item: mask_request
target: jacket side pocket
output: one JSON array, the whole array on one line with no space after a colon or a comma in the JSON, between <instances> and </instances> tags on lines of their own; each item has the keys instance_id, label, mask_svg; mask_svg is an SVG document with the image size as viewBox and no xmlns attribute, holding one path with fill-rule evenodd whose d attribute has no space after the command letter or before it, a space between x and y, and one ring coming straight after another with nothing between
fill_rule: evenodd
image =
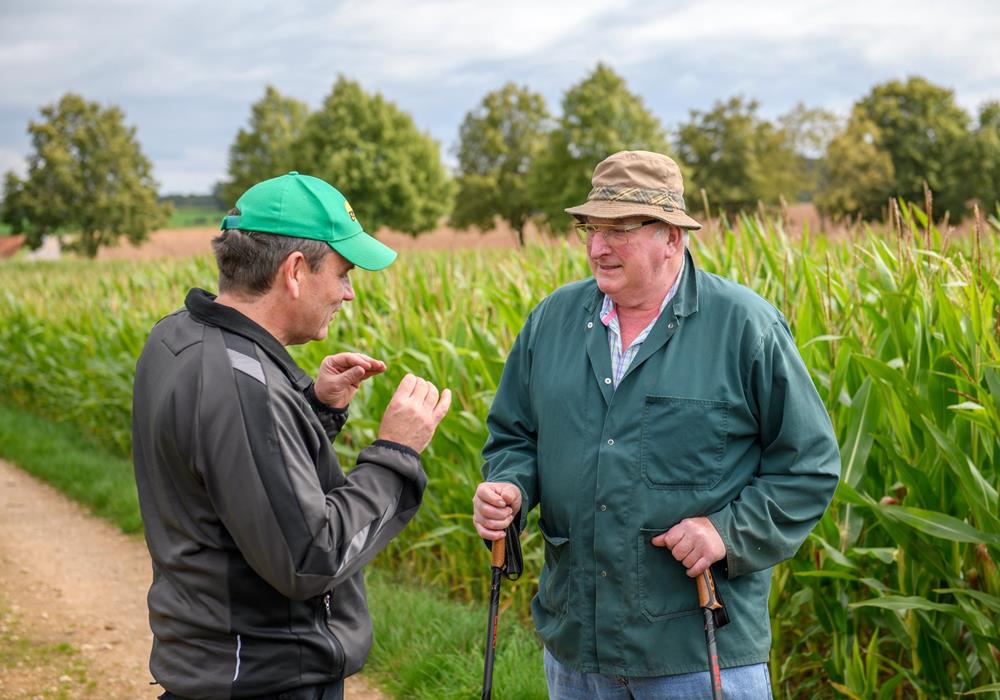
<instances>
[{"instance_id":1,"label":"jacket side pocket","mask_svg":"<svg viewBox=\"0 0 1000 700\"><path fill-rule=\"evenodd\" d=\"M545 542L544 553L544 563L539 582L540 603L552 613L560 616L564 615L568 607L571 578L571 550L568 538L551 534L544 522L540 520L538 524Z\"/></svg>"},{"instance_id":2,"label":"jacket side pocket","mask_svg":"<svg viewBox=\"0 0 1000 700\"><path fill-rule=\"evenodd\" d=\"M687 576L685 567L675 559L667 548L654 546L651 541L654 536L661 534L670 528L655 529L641 528L637 537L638 571L638 597L643 614L650 620L667 619L697 613L699 609L696 580Z\"/></svg>"}]
</instances>

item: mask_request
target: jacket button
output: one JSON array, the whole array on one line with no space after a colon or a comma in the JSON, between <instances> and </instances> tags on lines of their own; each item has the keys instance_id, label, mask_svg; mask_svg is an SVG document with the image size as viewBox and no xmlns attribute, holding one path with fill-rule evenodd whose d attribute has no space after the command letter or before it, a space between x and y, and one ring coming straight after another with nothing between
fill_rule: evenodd
<instances>
[{"instance_id":1,"label":"jacket button","mask_svg":"<svg viewBox=\"0 0 1000 700\"><path fill-rule=\"evenodd\" d=\"M587 324L587 328L590 329L594 326L593 322L588 322Z\"/></svg>"},{"instance_id":2,"label":"jacket button","mask_svg":"<svg viewBox=\"0 0 1000 700\"><path fill-rule=\"evenodd\" d=\"M673 329L675 326L676 325L672 322L668 324L668 329Z\"/></svg>"},{"instance_id":3,"label":"jacket button","mask_svg":"<svg viewBox=\"0 0 1000 700\"><path fill-rule=\"evenodd\" d=\"M600 506L600 510L602 511L606 511L607 510L607 506L605 504L601 504Z\"/></svg>"},{"instance_id":4,"label":"jacket button","mask_svg":"<svg viewBox=\"0 0 1000 700\"><path fill-rule=\"evenodd\" d=\"M605 378L604 381L605 384L610 384L612 383L612 379L610 378Z\"/></svg>"},{"instance_id":5,"label":"jacket button","mask_svg":"<svg viewBox=\"0 0 1000 700\"><path fill-rule=\"evenodd\" d=\"M613 439L609 439L607 442L607 443L609 446L613 446L614 445L614 441Z\"/></svg>"},{"instance_id":6,"label":"jacket button","mask_svg":"<svg viewBox=\"0 0 1000 700\"><path fill-rule=\"evenodd\" d=\"M599 574L603 577L607 577L607 572L606 570L602 570Z\"/></svg>"}]
</instances>

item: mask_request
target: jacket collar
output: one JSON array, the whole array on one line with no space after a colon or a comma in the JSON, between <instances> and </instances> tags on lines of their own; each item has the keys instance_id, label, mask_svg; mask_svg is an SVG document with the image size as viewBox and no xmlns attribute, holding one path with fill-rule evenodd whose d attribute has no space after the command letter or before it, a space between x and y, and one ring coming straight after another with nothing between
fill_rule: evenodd
<instances>
[{"instance_id":1,"label":"jacket collar","mask_svg":"<svg viewBox=\"0 0 1000 700\"><path fill-rule=\"evenodd\" d=\"M698 311L698 276L690 250L684 249L685 263L682 270L682 278L671 305L677 318L692 315ZM605 295L595 283L592 295L586 297L584 306L589 313L600 309Z\"/></svg>"},{"instance_id":2,"label":"jacket collar","mask_svg":"<svg viewBox=\"0 0 1000 700\"><path fill-rule=\"evenodd\" d=\"M294 361L281 343L265 329L232 307L217 303L216 296L200 288L192 288L185 299L185 306L192 316L201 322L236 334L246 338L264 350L300 390L304 390L313 381Z\"/></svg>"}]
</instances>

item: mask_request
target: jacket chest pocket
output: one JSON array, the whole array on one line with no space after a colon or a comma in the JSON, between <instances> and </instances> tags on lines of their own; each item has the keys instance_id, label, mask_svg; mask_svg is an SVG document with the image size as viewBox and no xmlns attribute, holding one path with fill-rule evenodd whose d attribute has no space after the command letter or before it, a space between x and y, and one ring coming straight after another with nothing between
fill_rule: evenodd
<instances>
[{"instance_id":1,"label":"jacket chest pocket","mask_svg":"<svg viewBox=\"0 0 1000 700\"><path fill-rule=\"evenodd\" d=\"M649 487L661 489L711 489L722 479L723 461L728 435L729 404L721 401L650 395L646 397L643 411L640 450L640 467L643 478Z\"/></svg>"}]
</instances>

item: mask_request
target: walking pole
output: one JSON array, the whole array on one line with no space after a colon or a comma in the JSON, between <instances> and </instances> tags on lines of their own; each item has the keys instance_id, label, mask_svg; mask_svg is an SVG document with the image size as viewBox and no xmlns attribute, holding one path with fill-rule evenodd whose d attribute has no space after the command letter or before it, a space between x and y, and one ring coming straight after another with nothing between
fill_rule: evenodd
<instances>
[{"instance_id":1,"label":"walking pole","mask_svg":"<svg viewBox=\"0 0 1000 700\"><path fill-rule=\"evenodd\" d=\"M713 576L710 569L706 569L697 579L697 584L700 606L704 611L705 634L710 670L710 675L713 700L723 700L723 693L721 679L721 672L718 660L715 635L716 629L728 624L729 620L728 614L718 594Z\"/></svg>"},{"instance_id":2,"label":"walking pole","mask_svg":"<svg viewBox=\"0 0 1000 700\"><path fill-rule=\"evenodd\" d=\"M491 700L493 669L495 653L497 624L501 578L504 571L506 546L505 537L492 542L491 548L492 556L491 568L492 574L487 635L484 665L484 676L482 696L482 700Z\"/></svg>"}]
</instances>

